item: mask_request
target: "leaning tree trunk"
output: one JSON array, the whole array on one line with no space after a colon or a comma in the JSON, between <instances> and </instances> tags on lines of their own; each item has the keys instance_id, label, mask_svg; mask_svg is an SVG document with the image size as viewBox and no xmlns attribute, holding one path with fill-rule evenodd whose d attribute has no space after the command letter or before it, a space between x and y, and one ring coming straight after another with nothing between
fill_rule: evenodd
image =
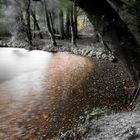
<instances>
[{"instance_id":1,"label":"leaning tree trunk","mask_svg":"<svg viewBox=\"0 0 140 140\"><path fill-rule=\"evenodd\" d=\"M123 63L129 71L130 74L134 82L137 87L140 87L140 47L137 42L136 40L130 31L127 26L117 13L110 5L106 0L78 0L76 1L79 6L85 10L90 20L94 26L102 36L103 40L106 44Z\"/></svg>"},{"instance_id":2,"label":"leaning tree trunk","mask_svg":"<svg viewBox=\"0 0 140 140\"><path fill-rule=\"evenodd\" d=\"M54 23L55 19L55 13L51 11L51 12L48 13L50 21L51 28L54 35L55 35L56 32Z\"/></svg>"},{"instance_id":3,"label":"leaning tree trunk","mask_svg":"<svg viewBox=\"0 0 140 140\"><path fill-rule=\"evenodd\" d=\"M34 13L31 9L31 14L33 18L34 22L34 25L39 32L39 35L40 39L43 39L43 35L40 33L40 29L36 16L35 11Z\"/></svg>"},{"instance_id":4,"label":"leaning tree trunk","mask_svg":"<svg viewBox=\"0 0 140 140\"><path fill-rule=\"evenodd\" d=\"M108 1L111 5L117 12L119 15L127 25L128 27L129 28L136 39L139 45L140 45L140 0L134 0L136 1L132 0L127 1L125 0L108 0Z\"/></svg>"}]
</instances>

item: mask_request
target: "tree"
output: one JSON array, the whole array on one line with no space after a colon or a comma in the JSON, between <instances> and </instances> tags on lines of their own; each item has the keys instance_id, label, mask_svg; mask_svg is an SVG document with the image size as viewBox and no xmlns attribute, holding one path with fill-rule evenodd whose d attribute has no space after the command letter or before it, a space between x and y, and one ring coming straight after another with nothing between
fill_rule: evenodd
<instances>
[{"instance_id":1,"label":"tree","mask_svg":"<svg viewBox=\"0 0 140 140\"><path fill-rule=\"evenodd\" d=\"M66 37L69 38L70 36L70 11L68 7L66 10Z\"/></svg>"},{"instance_id":2,"label":"tree","mask_svg":"<svg viewBox=\"0 0 140 140\"><path fill-rule=\"evenodd\" d=\"M78 18L77 11L77 5L75 1L74 0L73 9L73 16L74 20L75 34L75 38L78 38L78 25L77 16Z\"/></svg>"},{"instance_id":3,"label":"tree","mask_svg":"<svg viewBox=\"0 0 140 140\"><path fill-rule=\"evenodd\" d=\"M59 26L60 24L59 30L61 38L62 39L66 38L65 37L64 24L64 14L62 9L59 9Z\"/></svg>"},{"instance_id":4,"label":"tree","mask_svg":"<svg viewBox=\"0 0 140 140\"><path fill-rule=\"evenodd\" d=\"M37 27L35 28L39 31L39 35L40 39L43 39L43 36L40 32L40 28L36 17L36 13L32 10L31 11L31 16L32 16L34 21L34 25L35 27L33 28Z\"/></svg>"},{"instance_id":5,"label":"tree","mask_svg":"<svg viewBox=\"0 0 140 140\"><path fill-rule=\"evenodd\" d=\"M25 5L25 10L26 8L25 12L26 10L26 15L27 29L27 34L29 42L29 43L32 47L32 35L31 30L30 17L30 12L31 8L30 10L31 1L30 0L26 0Z\"/></svg>"},{"instance_id":6,"label":"tree","mask_svg":"<svg viewBox=\"0 0 140 140\"><path fill-rule=\"evenodd\" d=\"M51 18L50 20L51 16L50 18L50 13L47 8L47 4L45 0L43 2L45 11L46 19L46 20L48 31L50 35L52 43L54 46L57 46L56 39L55 41L55 36L52 28L51 27Z\"/></svg>"},{"instance_id":7,"label":"tree","mask_svg":"<svg viewBox=\"0 0 140 140\"><path fill-rule=\"evenodd\" d=\"M119 15L114 9L108 2L107 0L76 0L76 2L79 6L85 10L89 19L96 29L101 35L104 42L112 51L121 61L127 69L128 70L130 75L133 80L136 87L136 88L132 94L131 94L135 100L140 91L140 47L138 44L138 43L133 35L125 22L121 19ZM132 98L131 101L133 100Z\"/></svg>"},{"instance_id":8,"label":"tree","mask_svg":"<svg viewBox=\"0 0 140 140\"><path fill-rule=\"evenodd\" d=\"M73 4L70 11L70 16L71 30L71 40L73 45L76 45L76 32L74 18L74 12L75 6L74 8L75 4Z\"/></svg>"},{"instance_id":9,"label":"tree","mask_svg":"<svg viewBox=\"0 0 140 140\"><path fill-rule=\"evenodd\" d=\"M13 44L12 45L16 46L20 44L22 44L22 46L26 46L30 45L29 36L27 35L28 33L28 29L27 25L28 26L27 22L25 24L25 20L26 21L28 21L24 19L24 13L26 13L26 18L27 16L28 15L26 10L29 8L26 7L27 5L26 6L27 2L26 0L24 4L23 1L19 1L13 0L14 1L10 1L9 7L10 6L12 7L13 11L14 14L9 13L8 16L8 17L13 20L8 20L10 21L9 24L11 28L10 29L12 36L11 42L9 42Z\"/></svg>"}]
</instances>

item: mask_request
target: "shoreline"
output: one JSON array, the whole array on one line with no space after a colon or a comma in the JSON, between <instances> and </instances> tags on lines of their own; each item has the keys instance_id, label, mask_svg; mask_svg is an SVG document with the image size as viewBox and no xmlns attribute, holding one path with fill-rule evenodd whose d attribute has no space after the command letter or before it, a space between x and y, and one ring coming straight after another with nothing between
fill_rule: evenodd
<instances>
[{"instance_id":1,"label":"shoreline","mask_svg":"<svg viewBox=\"0 0 140 140\"><path fill-rule=\"evenodd\" d=\"M17 43L13 44L9 42L4 41L0 41L0 47L13 48L23 48L30 51L35 50L40 50L49 52L53 53L62 52L68 52L75 55L79 55L85 57L91 58L95 58L99 59L108 60L115 63L116 59L113 54L104 48L102 44L98 42L94 44L88 45L84 45L78 44L75 46L68 42L64 44L61 44L57 46L54 46L50 44L45 43L40 41L39 44L34 43L34 45L33 46L29 46L25 43ZM19 45L16 45L17 44Z\"/></svg>"}]
</instances>

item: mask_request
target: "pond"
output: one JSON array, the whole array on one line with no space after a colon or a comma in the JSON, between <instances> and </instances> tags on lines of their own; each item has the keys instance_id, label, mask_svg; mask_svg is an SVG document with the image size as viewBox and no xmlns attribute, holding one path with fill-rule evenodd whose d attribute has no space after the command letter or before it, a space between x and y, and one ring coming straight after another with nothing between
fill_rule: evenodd
<instances>
[{"instance_id":1,"label":"pond","mask_svg":"<svg viewBox=\"0 0 140 140\"><path fill-rule=\"evenodd\" d=\"M5 132L8 135L15 135L17 127L17 123L20 123L20 121L27 117L28 118L25 123L28 121L32 121L33 124L43 122L48 120L47 124L52 121L51 119L59 119L62 114L66 113L68 108L66 107L69 99L70 94L80 83L85 77L93 68L93 63L89 59L78 56L75 56L71 54L65 53L58 53L54 54L41 51L28 51L23 49L11 48L0 48L0 131L0 136L5 136ZM59 124L55 123L57 128ZM39 119L35 118L38 117ZM58 111L58 113L55 112Z\"/></svg>"},{"instance_id":2,"label":"pond","mask_svg":"<svg viewBox=\"0 0 140 140\"><path fill-rule=\"evenodd\" d=\"M73 125L78 123L79 116L83 114L84 110L91 108L98 104L100 106L104 106L110 103L115 106L123 106L119 99L125 97L121 93L126 91L124 87L128 81L127 78L124 82L122 75L123 70L120 65L116 65L105 62L106 66L99 62L98 65L90 59L79 56L73 55L69 53L50 53L36 50L30 51L24 49L10 48L0 48L0 139L12 139L23 138L27 139L32 138L44 139L51 138L57 134L60 130L67 129L71 128ZM114 77L113 85L119 86L118 90L115 89L114 86L109 86L109 82ZM95 68L99 66L99 69Z\"/></svg>"}]
</instances>

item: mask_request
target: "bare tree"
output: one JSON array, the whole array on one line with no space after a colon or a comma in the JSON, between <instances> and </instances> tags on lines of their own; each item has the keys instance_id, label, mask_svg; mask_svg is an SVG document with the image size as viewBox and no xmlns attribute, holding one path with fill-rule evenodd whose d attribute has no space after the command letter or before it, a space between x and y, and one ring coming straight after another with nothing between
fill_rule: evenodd
<instances>
[{"instance_id":1,"label":"bare tree","mask_svg":"<svg viewBox=\"0 0 140 140\"><path fill-rule=\"evenodd\" d=\"M66 10L66 37L69 38L70 36L70 11L68 7Z\"/></svg>"},{"instance_id":2,"label":"bare tree","mask_svg":"<svg viewBox=\"0 0 140 140\"><path fill-rule=\"evenodd\" d=\"M59 27L60 25L59 30L61 37L61 39L64 39L65 38L64 25L64 15L62 9L59 9Z\"/></svg>"},{"instance_id":3,"label":"bare tree","mask_svg":"<svg viewBox=\"0 0 140 140\"><path fill-rule=\"evenodd\" d=\"M40 32L40 28L36 17L36 13L34 12L32 11L34 10L31 10L31 14L33 18L34 22L34 27L35 25L34 29L35 28L39 31L39 35L40 39L43 39L43 36Z\"/></svg>"},{"instance_id":4,"label":"bare tree","mask_svg":"<svg viewBox=\"0 0 140 140\"><path fill-rule=\"evenodd\" d=\"M71 40L73 45L76 45L76 34L75 21L74 23L75 19L75 15L74 17L75 13L74 15L75 9L75 1L71 8L70 13L71 29Z\"/></svg>"},{"instance_id":5,"label":"bare tree","mask_svg":"<svg viewBox=\"0 0 140 140\"><path fill-rule=\"evenodd\" d=\"M54 46L57 46L56 39L55 41L55 37L52 27L51 29L51 24L49 12L47 8L47 5L45 0L43 2L45 10L46 21L47 25L48 31L50 35L52 43Z\"/></svg>"},{"instance_id":6,"label":"bare tree","mask_svg":"<svg viewBox=\"0 0 140 140\"><path fill-rule=\"evenodd\" d=\"M30 10L31 0L26 0L25 8L26 10L26 15L27 29L27 34L29 41L30 45L32 45L32 35L31 30L30 17L30 12L31 8Z\"/></svg>"}]
</instances>

